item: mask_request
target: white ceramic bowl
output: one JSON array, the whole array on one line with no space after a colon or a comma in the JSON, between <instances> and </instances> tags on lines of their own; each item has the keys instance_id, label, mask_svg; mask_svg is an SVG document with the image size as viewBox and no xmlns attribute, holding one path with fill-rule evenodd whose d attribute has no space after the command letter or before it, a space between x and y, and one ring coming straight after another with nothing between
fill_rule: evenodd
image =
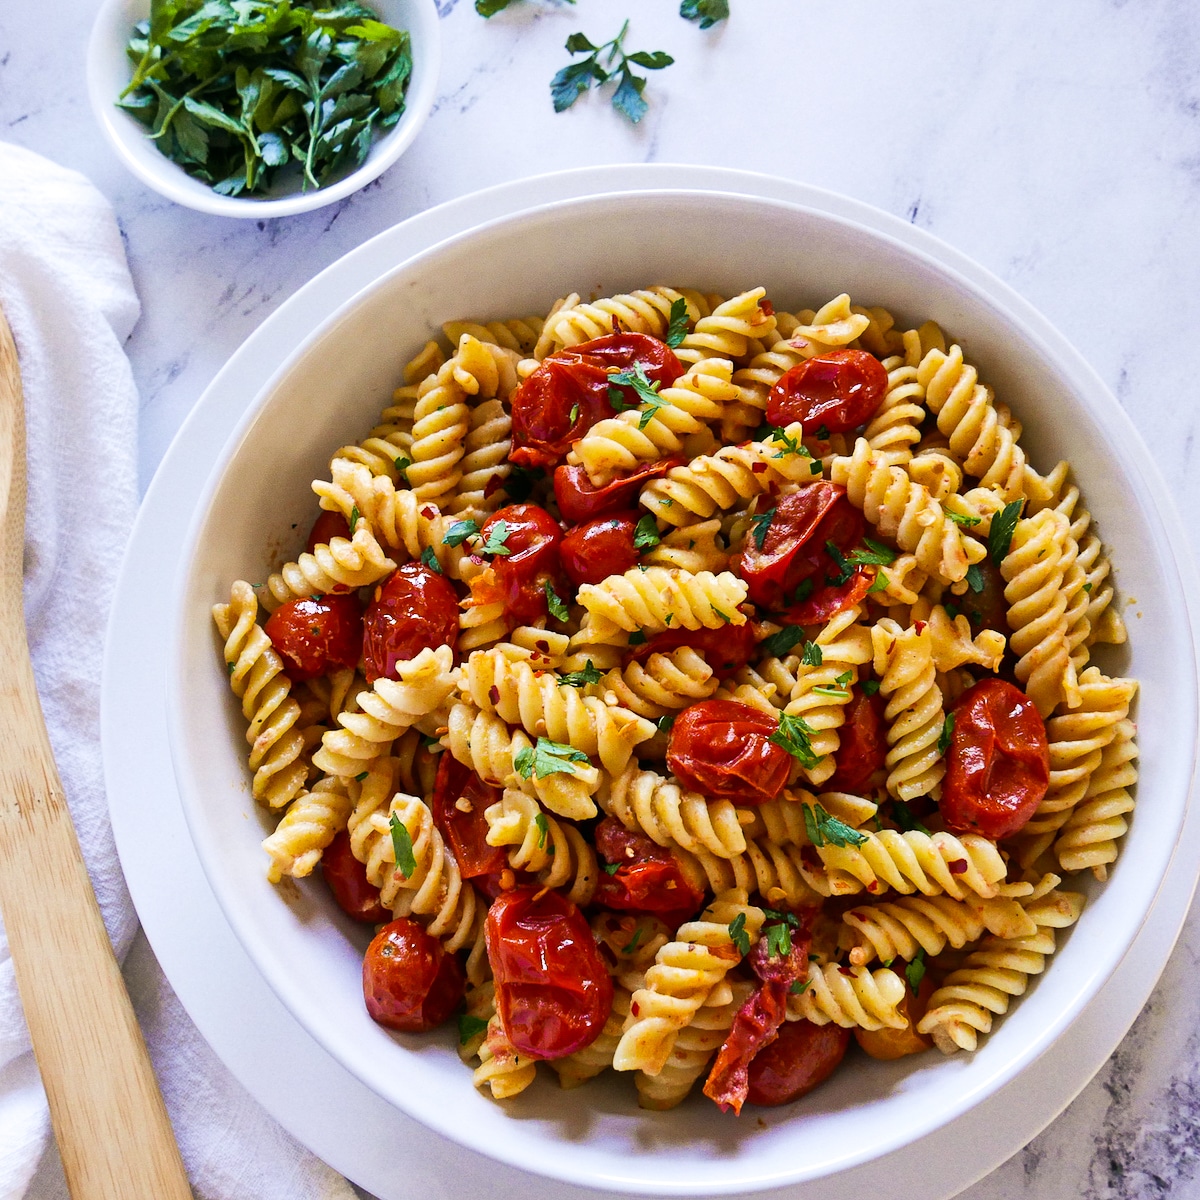
<instances>
[{"instance_id":1,"label":"white ceramic bowl","mask_svg":"<svg viewBox=\"0 0 1200 1200\"><path fill-rule=\"evenodd\" d=\"M1183 588L1165 529L1171 506L1133 427L1095 375L1042 319L1016 319L1004 284L973 284L909 243L809 208L742 196L663 191L562 202L509 217L443 243L389 272L344 306L285 364L253 404L216 467L185 548L186 571L176 591L167 701L174 764L185 813L214 892L253 961L298 1020L331 1054L374 1091L452 1139L527 1170L605 1189L676 1195L738 1193L820 1178L910 1142L960 1114L1019 1073L1061 1034L1120 961L1149 909L1171 857L1186 806L1197 741L1197 672ZM548 1078L504 1106L478 1095L454 1052L452 1036L396 1037L370 1022L361 1003L360 969L367 933L343 919L317 880L278 890L265 882L259 842L267 826L248 795L243 719L229 691L209 613L235 577L262 580L273 556L295 554L315 511L309 481L322 476L333 448L372 426L409 356L446 318L492 318L539 311L568 290L605 294L663 281L729 294L762 283L778 306L814 305L845 289L858 301L885 305L905 321L936 320L954 337L1025 424L1024 443L1043 470L1069 456L1112 556L1131 631L1129 646L1113 651L1106 665L1140 679L1141 804L1107 885L1092 888L1089 906L1048 967L975 1054L945 1059L934 1053L892 1063L857 1061L808 1098L778 1110L749 1110L736 1121L699 1098L666 1115L639 1112L627 1080L609 1078L565 1094Z\"/></svg>"},{"instance_id":2,"label":"white ceramic bowl","mask_svg":"<svg viewBox=\"0 0 1200 1200\"><path fill-rule=\"evenodd\" d=\"M333 183L312 191L273 192L260 198L221 196L161 153L147 135L145 125L114 103L131 79L132 69L125 50L135 24L149 15L149 0L103 0L95 19L89 41L87 60L88 95L95 118L124 164L146 185L179 204L213 215L251 219L275 218L307 212L340 200L365 186L394 164L414 140L433 105L440 63L440 28L435 0L367 0L385 23L409 31L412 42L413 71L406 94L405 111L395 125L376 138L364 163Z\"/></svg>"}]
</instances>

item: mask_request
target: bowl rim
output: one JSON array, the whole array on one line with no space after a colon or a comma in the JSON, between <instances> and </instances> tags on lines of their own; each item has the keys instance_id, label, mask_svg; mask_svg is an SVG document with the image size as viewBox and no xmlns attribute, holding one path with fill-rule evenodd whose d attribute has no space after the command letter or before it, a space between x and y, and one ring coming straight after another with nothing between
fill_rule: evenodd
<instances>
[{"instance_id":1,"label":"bowl rim","mask_svg":"<svg viewBox=\"0 0 1200 1200\"><path fill-rule=\"evenodd\" d=\"M327 187L273 198L231 197L219 195L160 153L146 154L133 147L148 144L143 128L132 115L118 109L108 83L117 61L125 62L124 48L129 35L131 10L149 10L147 0L102 0L93 18L86 51L86 88L93 117L122 163L146 186L176 203L206 214L244 219L271 219L314 211L352 195L394 165L413 142L433 108L441 67L441 29L436 0L402 0L415 14L407 29L413 39L413 72L406 94L405 110L396 124L374 140L368 158L357 168Z\"/></svg>"},{"instance_id":2,"label":"bowl rim","mask_svg":"<svg viewBox=\"0 0 1200 1200\"><path fill-rule=\"evenodd\" d=\"M939 275L946 276L1004 317L1060 371L1066 384L1078 396L1087 395L1085 406L1113 445L1119 433L1125 453L1138 459L1132 473L1144 486L1149 518L1158 525L1171 573L1169 582L1186 611L1195 616L1183 576L1191 571L1189 551L1171 535L1174 505L1138 432L1096 372L1047 320L1003 281L925 231L913 230L914 240L897 237L881 226L865 224L839 211L747 193L704 188L672 187L607 192L538 204L471 227L438 242L388 268L332 311L277 367L230 434L204 486L181 551L183 566L173 598L174 618L167 673L168 697L182 682L185 601L196 565L195 546L224 474L244 438L278 386L307 354L372 294L388 285L393 277L458 244L497 228L535 221L547 213L602 203L690 198L706 203L732 201L807 213L892 244L905 256L921 259ZM881 1136L859 1154L844 1156L834 1165L734 1180L706 1181L703 1190L687 1180L673 1186L655 1182L658 1194L737 1193L814 1180L859 1164L932 1132L1006 1083L1040 1055L1076 1017L1123 958L1145 922L1175 854L1175 837L1135 925L1101 970L1095 970L1073 991L1072 998L1002 1070L995 1070L944 1113L932 1112L896 1137ZM276 994L317 1042L375 1092L447 1137L477 1149L451 1117L439 1119L402 1092L384 1091L331 1041L271 968L275 965L254 936L253 923L244 924L236 905L231 907L219 882L221 855L205 837L180 760L179 706L168 703L168 726L183 809L204 870L229 923ZM602 1178L544 1164L533 1166L515 1150L493 1145L485 1152L518 1167L574 1183L632 1192L646 1190L646 1181L620 1176ZM1196 624L1191 621L1187 633L1192 679L1197 677ZM1197 734L1192 732L1190 780L1196 778ZM877 213L895 231L912 229L887 213ZM1178 812L1181 827L1190 799L1190 788ZM960 263L972 269L966 275L957 268ZM816 200L825 193L810 188Z\"/></svg>"}]
</instances>

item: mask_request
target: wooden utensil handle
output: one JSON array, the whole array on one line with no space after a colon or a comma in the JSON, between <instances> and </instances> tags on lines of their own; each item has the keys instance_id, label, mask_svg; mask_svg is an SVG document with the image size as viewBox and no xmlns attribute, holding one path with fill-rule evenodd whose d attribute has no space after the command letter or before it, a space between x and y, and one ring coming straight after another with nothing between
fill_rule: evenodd
<instances>
[{"instance_id":1,"label":"wooden utensil handle","mask_svg":"<svg viewBox=\"0 0 1200 1200\"><path fill-rule=\"evenodd\" d=\"M22 598L22 551L24 536L24 415L16 353L6 321L0 313L0 619L0 885L0 903L16 977L69 1188L74 1200L191 1200L191 1192L152 1068L86 871L44 723L27 647Z\"/></svg>"}]
</instances>

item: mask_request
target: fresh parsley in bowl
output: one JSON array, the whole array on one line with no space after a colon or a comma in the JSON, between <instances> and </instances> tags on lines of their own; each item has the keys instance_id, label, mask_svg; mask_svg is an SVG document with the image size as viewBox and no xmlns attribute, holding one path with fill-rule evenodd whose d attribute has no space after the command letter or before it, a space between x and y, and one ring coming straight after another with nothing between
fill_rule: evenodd
<instances>
[{"instance_id":1,"label":"fresh parsley in bowl","mask_svg":"<svg viewBox=\"0 0 1200 1200\"><path fill-rule=\"evenodd\" d=\"M431 105L437 65L437 16L433 0L378 0L378 11L351 0L155 0L146 14L145 0L108 0L98 18L89 55L89 83L94 108L125 161L146 183L183 204L227 215L266 216L305 211L346 195L377 176L408 146Z\"/></svg>"}]
</instances>

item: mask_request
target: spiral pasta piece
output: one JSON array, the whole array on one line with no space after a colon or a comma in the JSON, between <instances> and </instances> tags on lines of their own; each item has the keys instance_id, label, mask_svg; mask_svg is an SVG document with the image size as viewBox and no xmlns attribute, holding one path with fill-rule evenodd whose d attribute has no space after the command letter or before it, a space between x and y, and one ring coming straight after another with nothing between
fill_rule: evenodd
<instances>
[{"instance_id":1,"label":"spiral pasta piece","mask_svg":"<svg viewBox=\"0 0 1200 1200\"><path fill-rule=\"evenodd\" d=\"M615 775L624 770L636 745L654 736L655 726L650 720L618 705L610 706L597 697L581 695L581 689L561 684L552 672L536 671L528 661L513 661L495 650L471 653L463 673L463 689L481 711L496 711L507 723L520 725L528 732L599 758L604 767Z\"/></svg>"},{"instance_id":2,"label":"spiral pasta piece","mask_svg":"<svg viewBox=\"0 0 1200 1200\"><path fill-rule=\"evenodd\" d=\"M764 308L765 288L759 287L740 294L719 304L708 314L700 317L674 351L681 362L695 364L717 355L730 359L744 358L758 348L754 343L770 335L776 328L776 319L769 308Z\"/></svg>"},{"instance_id":3,"label":"spiral pasta piece","mask_svg":"<svg viewBox=\"0 0 1200 1200\"><path fill-rule=\"evenodd\" d=\"M800 350L805 359L847 346L858 339L871 327L871 317L862 311L855 311L847 294L843 293L835 297L816 311L806 310L798 314L798 322L789 335L789 342Z\"/></svg>"},{"instance_id":4,"label":"spiral pasta piece","mask_svg":"<svg viewBox=\"0 0 1200 1200\"><path fill-rule=\"evenodd\" d=\"M493 1099L500 1100L511 1098L525 1090L535 1080L537 1059L517 1052L507 1037L497 1014L490 1019L484 1040L479 1049L480 1064L474 1071L473 1082L476 1087L488 1087Z\"/></svg>"},{"instance_id":5,"label":"spiral pasta piece","mask_svg":"<svg viewBox=\"0 0 1200 1200\"><path fill-rule=\"evenodd\" d=\"M438 501L456 491L461 477L460 461L465 451L465 442L469 429L469 411L466 401L467 394L458 378L458 356L455 355L419 385L414 414L410 455L412 461L406 470L409 486L420 501Z\"/></svg>"},{"instance_id":6,"label":"spiral pasta piece","mask_svg":"<svg viewBox=\"0 0 1200 1200\"><path fill-rule=\"evenodd\" d=\"M952 345L947 353L932 348L918 367L918 380L924 388L927 406L937 415L938 429L949 439L950 449L962 463L966 472L1011 500L1021 495L1026 462L1024 452L1018 444L1006 411L999 412L990 389L979 383L975 368L965 363L960 346Z\"/></svg>"},{"instance_id":7,"label":"spiral pasta piece","mask_svg":"<svg viewBox=\"0 0 1200 1200\"><path fill-rule=\"evenodd\" d=\"M788 1020L806 1019L818 1025L834 1023L842 1027L875 1030L883 1028L905 1029L909 1023L899 1007L906 994L905 982L894 972L886 967L871 971L864 967L849 967L833 963L822 965L814 962L809 964L807 986L800 994L788 996Z\"/></svg>"},{"instance_id":8,"label":"spiral pasta piece","mask_svg":"<svg viewBox=\"0 0 1200 1200\"><path fill-rule=\"evenodd\" d=\"M721 536L721 521L714 519L664 531L658 544L643 553L641 561L646 565L680 569L695 574L706 571L717 574L727 569L731 555Z\"/></svg>"},{"instance_id":9,"label":"spiral pasta piece","mask_svg":"<svg viewBox=\"0 0 1200 1200\"><path fill-rule=\"evenodd\" d=\"M585 820L595 815L597 810L593 796L600 785L600 773L593 765L573 762L565 764L568 769L539 777L534 770L527 779L515 770L514 758L532 749L532 743L522 729L513 730L495 713L481 711L472 704L460 702L451 707L443 742L458 761L472 768L485 782L502 787L517 787L536 797L553 813L571 820Z\"/></svg>"},{"instance_id":10,"label":"spiral pasta piece","mask_svg":"<svg viewBox=\"0 0 1200 1200\"><path fill-rule=\"evenodd\" d=\"M585 611L579 630L570 637L569 652L562 664L562 669L566 671L583 670L589 662L599 670L606 670L619 666L629 645L629 633L608 619Z\"/></svg>"},{"instance_id":11,"label":"spiral pasta piece","mask_svg":"<svg viewBox=\"0 0 1200 1200\"><path fill-rule=\"evenodd\" d=\"M1000 667L1006 645L1006 636L994 630L983 628L973 639L968 618L960 613L952 619L943 604L928 605L917 602L910 613L911 621L925 621L930 635L933 660L938 673L950 672L966 664L973 664L994 672Z\"/></svg>"},{"instance_id":12,"label":"spiral pasta piece","mask_svg":"<svg viewBox=\"0 0 1200 1200\"><path fill-rule=\"evenodd\" d=\"M796 907L818 903L821 896L830 894L830 886L818 858L815 867L805 859L806 850L802 846L781 844L764 838L746 838L746 852L729 857L722 857L702 848L693 853L674 846L672 852L692 887L718 893L737 887L749 893L757 891L769 904ZM852 879L844 890L857 890L858 886Z\"/></svg>"},{"instance_id":13,"label":"spiral pasta piece","mask_svg":"<svg viewBox=\"0 0 1200 1200\"><path fill-rule=\"evenodd\" d=\"M509 866L535 874L544 886L562 890L576 904L582 906L590 902L596 886L598 869L594 850L576 827L561 822L543 812L536 799L510 787L504 791L501 801L488 807L484 814L488 825L487 844L494 846L513 846L508 854Z\"/></svg>"},{"instance_id":14,"label":"spiral pasta piece","mask_svg":"<svg viewBox=\"0 0 1200 1200\"><path fill-rule=\"evenodd\" d=\"M1133 722L1127 719L1119 722L1112 740L1104 749L1100 762L1090 777L1084 797L1074 810L1053 847L1053 852L1064 870L1075 871L1090 868L1099 880L1107 878L1107 866L1117 858L1117 841L1128 829L1127 815L1135 808L1130 790L1137 781L1135 729Z\"/></svg>"},{"instance_id":15,"label":"spiral pasta piece","mask_svg":"<svg viewBox=\"0 0 1200 1200\"><path fill-rule=\"evenodd\" d=\"M939 744L945 721L941 692L937 686L931 627L919 623L906 631L889 618L883 618L871 629L875 674L880 677L879 694L886 699L885 717L889 750L884 762L889 772L886 785L890 795L907 802L917 797L936 793L945 772L945 764Z\"/></svg>"},{"instance_id":16,"label":"spiral pasta piece","mask_svg":"<svg viewBox=\"0 0 1200 1200\"><path fill-rule=\"evenodd\" d=\"M845 488L850 501L884 536L892 539L901 549L915 556L920 569L946 583L954 583L966 577L968 567L985 556L984 547L973 538L965 536L926 487L913 481L906 470L894 463L895 453L875 454L866 438L857 438L852 455L836 455L830 466L830 479Z\"/></svg>"},{"instance_id":17,"label":"spiral pasta piece","mask_svg":"<svg viewBox=\"0 0 1200 1200\"><path fill-rule=\"evenodd\" d=\"M267 876L269 882L278 883L285 875L297 878L307 877L320 860L323 851L346 824L351 810L351 803L345 782L335 777L324 777L309 791L300 793L290 804L273 833L264 840L263 847L270 859Z\"/></svg>"},{"instance_id":18,"label":"spiral pasta piece","mask_svg":"<svg viewBox=\"0 0 1200 1200\"><path fill-rule=\"evenodd\" d=\"M1005 586L1011 649L1019 656L1015 669L1015 675L1045 719L1063 699L1078 704L1077 683L1067 641L1066 598L1063 591L1064 562L1069 536L1068 518L1053 509L1045 509L1016 523L1009 551L1000 566Z\"/></svg>"},{"instance_id":19,"label":"spiral pasta piece","mask_svg":"<svg viewBox=\"0 0 1200 1200\"><path fill-rule=\"evenodd\" d=\"M656 1076L666 1064L679 1031L689 1024L710 994L742 956L729 929L737 921L751 945L757 940L764 918L763 910L749 904L745 893L736 889L717 895L698 920L685 923L677 931L676 940L659 949L654 965L646 972L645 986L633 993L629 1021L614 1055L613 1067L619 1071L638 1070Z\"/></svg>"},{"instance_id":20,"label":"spiral pasta piece","mask_svg":"<svg viewBox=\"0 0 1200 1200\"><path fill-rule=\"evenodd\" d=\"M717 575L705 571L695 575L676 569L653 567L644 570L635 567L621 575L611 575L598 584L584 584L579 588L577 599L590 613L606 618L614 625L626 631L662 632L669 628L695 630L703 628L718 629L728 625L743 625L746 619L738 607L746 598L746 583L728 571Z\"/></svg>"},{"instance_id":21,"label":"spiral pasta piece","mask_svg":"<svg viewBox=\"0 0 1200 1200\"><path fill-rule=\"evenodd\" d=\"M577 1087L612 1067L614 1054L621 1038L625 1022L629 1015L632 998L632 990L618 982L614 982L612 1008L605 1025L598 1036L591 1044L562 1058L550 1061L550 1065L558 1076L560 1085L564 1090Z\"/></svg>"},{"instance_id":22,"label":"spiral pasta piece","mask_svg":"<svg viewBox=\"0 0 1200 1200\"><path fill-rule=\"evenodd\" d=\"M396 664L397 679L381 678L359 700L361 712L342 712L337 719L340 728L327 731L322 740L321 748L313 757L314 765L331 775L354 776L360 772L365 762L378 756L405 730L442 709L456 688L456 674L453 665L453 651L446 645L436 649L426 648L414 658Z\"/></svg>"},{"instance_id":23,"label":"spiral pasta piece","mask_svg":"<svg viewBox=\"0 0 1200 1200\"><path fill-rule=\"evenodd\" d=\"M446 511L458 517L481 517L494 511L505 497L504 484L512 470L508 460L511 445L512 421L501 399L487 399L470 411L470 427L464 445L464 455L460 464L462 475L457 491L446 503Z\"/></svg>"},{"instance_id":24,"label":"spiral pasta piece","mask_svg":"<svg viewBox=\"0 0 1200 1200\"><path fill-rule=\"evenodd\" d=\"M769 656L739 669L732 679L737 688L747 687L766 697L772 706L778 709L784 708L789 702L800 675L801 663L799 656L789 654L783 658Z\"/></svg>"},{"instance_id":25,"label":"spiral pasta piece","mask_svg":"<svg viewBox=\"0 0 1200 1200\"><path fill-rule=\"evenodd\" d=\"M911 456L913 448L921 439L920 426L926 415L922 402L924 398L924 388L918 379L917 368L907 363L902 355L885 358L882 364L887 374L886 390L879 407L864 431L863 435L873 451L894 452Z\"/></svg>"},{"instance_id":26,"label":"spiral pasta piece","mask_svg":"<svg viewBox=\"0 0 1200 1200\"><path fill-rule=\"evenodd\" d=\"M270 612L291 599L332 592L353 590L376 582L395 568L396 564L386 556L367 524L352 520L353 531L350 539L333 536L328 544L317 544L312 552L302 553L295 562L289 562L269 576L262 600L263 607Z\"/></svg>"},{"instance_id":27,"label":"spiral pasta piece","mask_svg":"<svg viewBox=\"0 0 1200 1200\"><path fill-rule=\"evenodd\" d=\"M533 354L539 359L556 350L621 331L641 333L660 338L665 338L669 326L671 306L676 299L684 298L688 303L690 316L693 320L709 311L708 302L698 293L682 293L668 287L656 286L651 288L597 300L591 303L573 302L548 318ZM703 314L696 308L697 302L703 306Z\"/></svg>"},{"instance_id":28,"label":"spiral pasta piece","mask_svg":"<svg viewBox=\"0 0 1200 1200\"><path fill-rule=\"evenodd\" d=\"M858 831L867 839L859 846L829 844L816 849L829 873L854 882L874 894L889 888L904 894L919 892L926 896L944 893L960 901L970 893L987 899L999 894L999 885L1006 877L1005 863L994 843L976 834L964 834L961 839L945 832L926 834L915 831L901 832L886 829L876 832Z\"/></svg>"},{"instance_id":29,"label":"spiral pasta piece","mask_svg":"<svg viewBox=\"0 0 1200 1200\"><path fill-rule=\"evenodd\" d=\"M490 343L525 356L532 353L544 325L544 319L538 316L531 316L500 321L454 321L443 323L442 332L452 345L458 346L464 333L483 343Z\"/></svg>"},{"instance_id":30,"label":"spiral pasta piece","mask_svg":"<svg viewBox=\"0 0 1200 1200\"><path fill-rule=\"evenodd\" d=\"M764 440L726 446L711 454L698 456L686 465L672 468L664 477L650 481L641 490L639 502L660 520L672 526L687 526L712 517L719 510L728 509L784 482L804 484L812 481L819 470L800 443L804 433L798 422Z\"/></svg>"},{"instance_id":31,"label":"spiral pasta piece","mask_svg":"<svg viewBox=\"0 0 1200 1200\"><path fill-rule=\"evenodd\" d=\"M840 743L839 731L845 720L845 708L852 696L852 688L858 677L858 668L872 659L871 635L868 629L858 623L862 610L856 605L834 616L812 641L820 648L821 660L817 665L799 665L797 678L784 712L804 719L813 732L809 736L813 752L820 758L813 766L801 766L801 772L813 784L824 783L836 770L836 753Z\"/></svg>"},{"instance_id":32,"label":"spiral pasta piece","mask_svg":"<svg viewBox=\"0 0 1200 1200\"><path fill-rule=\"evenodd\" d=\"M246 737L251 747L248 762L253 774L252 793L256 801L275 809L285 806L304 788L309 772L304 735L297 727L301 714L300 705L291 694L291 683L267 634L257 623L258 601L250 584L239 580L232 584L229 603L215 605L211 611L218 631L224 641L223 654L232 691L242 701L242 713L248 723Z\"/></svg>"},{"instance_id":33,"label":"spiral pasta piece","mask_svg":"<svg viewBox=\"0 0 1200 1200\"><path fill-rule=\"evenodd\" d=\"M994 1016L1006 1013L1012 998L1024 994L1030 976L1043 972L1046 958L1056 949L1055 929L1067 928L1078 920L1084 901L1083 895L1056 890L1025 908L1038 927L1032 936L1010 939L987 937L978 949L968 955L962 968L951 973L930 998L928 1009L918 1025L918 1032L932 1036L936 1046L945 1054L977 1048L979 1034L990 1032Z\"/></svg>"},{"instance_id":34,"label":"spiral pasta piece","mask_svg":"<svg viewBox=\"0 0 1200 1200\"><path fill-rule=\"evenodd\" d=\"M695 852L703 850L723 858L731 858L746 851L746 844L733 803L726 799L711 799L682 787L675 781L632 764L599 793L599 802L605 812L620 821L627 829L644 833L659 845L670 848L678 847Z\"/></svg>"},{"instance_id":35,"label":"spiral pasta piece","mask_svg":"<svg viewBox=\"0 0 1200 1200\"><path fill-rule=\"evenodd\" d=\"M612 668L599 684L606 703L612 702L644 718L655 720L711 696L719 684L712 670L702 656L689 647L681 646L670 652L652 654L644 663L632 662L621 668Z\"/></svg>"}]
</instances>

